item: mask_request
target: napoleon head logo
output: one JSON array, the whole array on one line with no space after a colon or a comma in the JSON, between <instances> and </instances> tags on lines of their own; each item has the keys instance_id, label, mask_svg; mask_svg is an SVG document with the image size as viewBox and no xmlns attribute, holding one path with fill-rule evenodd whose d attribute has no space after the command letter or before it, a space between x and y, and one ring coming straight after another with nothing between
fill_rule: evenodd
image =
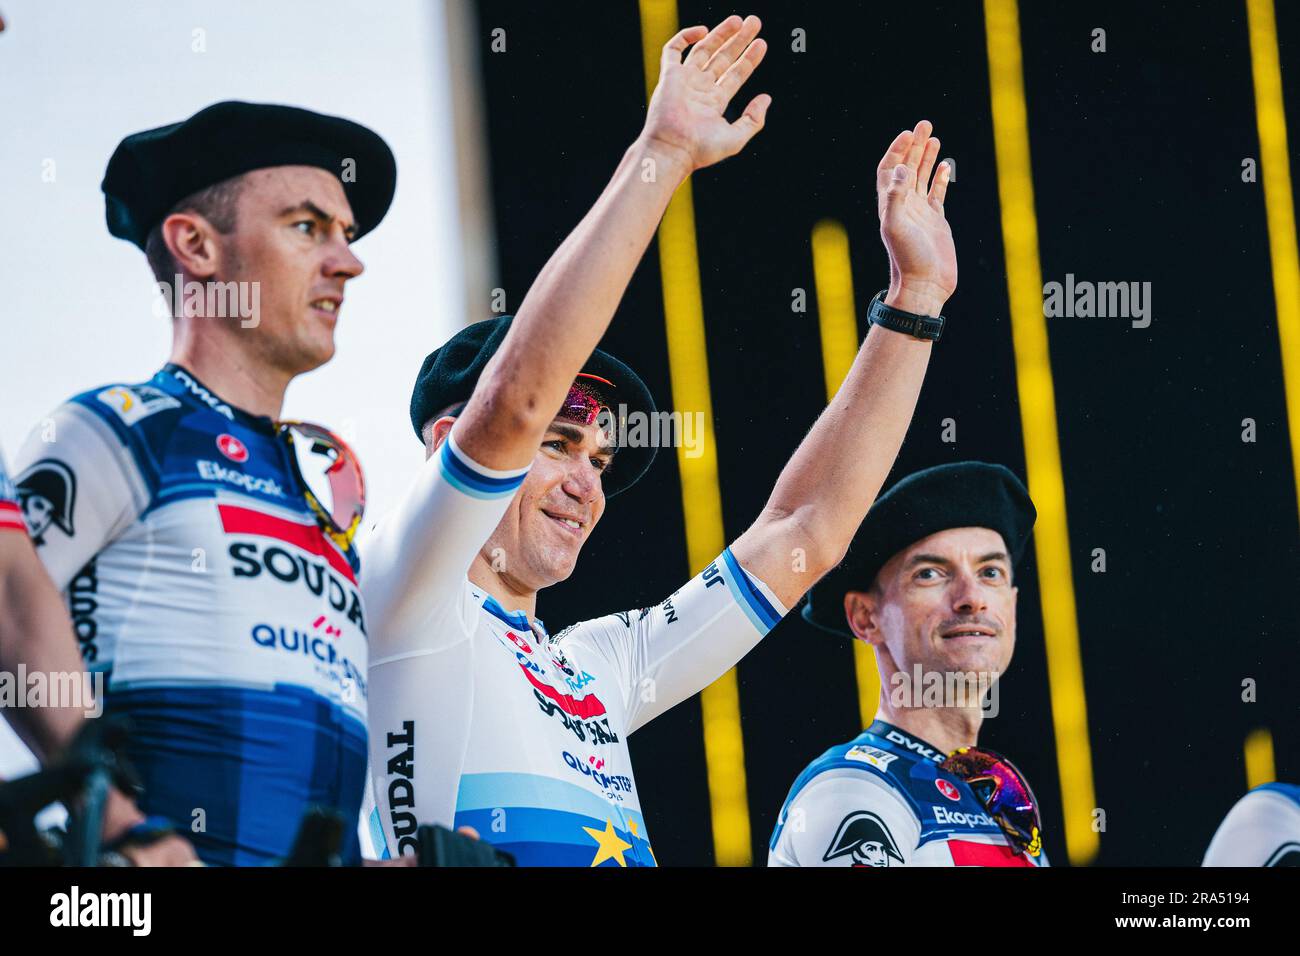
<instances>
[{"instance_id":1,"label":"napoleon head logo","mask_svg":"<svg viewBox=\"0 0 1300 956\"><path fill-rule=\"evenodd\" d=\"M72 516L75 503L75 475L63 462L53 459L44 459L35 463L20 476L17 482L18 499L33 542L37 546L44 544L44 535L51 525L55 525L69 537L74 535Z\"/></svg>"},{"instance_id":2,"label":"napoleon head logo","mask_svg":"<svg viewBox=\"0 0 1300 956\"><path fill-rule=\"evenodd\" d=\"M824 863L848 855L854 867L889 867L891 858L903 864L903 858L888 828L878 815L868 811L856 811L843 818L823 858Z\"/></svg>"}]
</instances>

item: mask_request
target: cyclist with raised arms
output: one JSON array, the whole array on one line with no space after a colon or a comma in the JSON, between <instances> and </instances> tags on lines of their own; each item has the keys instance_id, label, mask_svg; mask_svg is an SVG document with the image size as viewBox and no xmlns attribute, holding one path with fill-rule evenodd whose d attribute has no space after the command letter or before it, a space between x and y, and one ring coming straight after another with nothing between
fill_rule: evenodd
<instances>
[{"instance_id":1,"label":"cyclist with raised arms","mask_svg":"<svg viewBox=\"0 0 1300 956\"><path fill-rule=\"evenodd\" d=\"M473 324L427 358L413 392L411 418L429 458L405 500L377 531L368 553L367 601L371 611L372 770L378 804L372 817L376 844L393 854L416 853L419 824L468 826L523 865L654 865L627 747L627 735L718 678L757 643L823 572L837 564L899 451L917 399L945 300L956 285L956 260L942 205L949 178L946 163L929 183L940 147L925 121L897 136L876 170L882 233L891 258L892 281L846 382L785 467L762 514L715 561L660 604L588 620L552 636L534 616L538 591L568 577L611 496L627 488L647 467L653 450L632 443L637 418L655 413L647 388L626 364L595 349L675 189L694 171L736 154L762 126L770 97L755 96L734 124L723 112L765 54L758 17L731 17L712 30L685 28L666 44L644 127L594 206L542 270L514 317Z\"/></svg>"}]
</instances>

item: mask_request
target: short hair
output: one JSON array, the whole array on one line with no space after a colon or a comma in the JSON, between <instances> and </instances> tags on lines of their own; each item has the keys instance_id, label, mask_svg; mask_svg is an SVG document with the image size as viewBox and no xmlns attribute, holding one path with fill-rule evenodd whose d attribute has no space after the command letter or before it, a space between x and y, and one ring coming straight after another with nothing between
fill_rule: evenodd
<instances>
[{"instance_id":1,"label":"short hair","mask_svg":"<svg viewBox=\"0 0 1300 956\"><path fill-rule=\"evenodd\" d=\"M426 421L421 430L421 436L426 447L432 439L432 426L440 419L446 417L457 418L468 405L468 401L461 401L453 404L442 410Z\"/></svg>"},{"instance_id":2,"label":"short hair","mask_svg":"<svg viewBox=\"0 0 1300 956\"><path fill-rule=\"evenodd\" d=\"M180 269L165 241L162 232L162 223L168 216L180 212L195 212L207 219L219 233L225 235L231 233L235 227L237 203L244 184L243 176L239 175L209 186L178 201L150 231L146 239L145 252L147 260L156 280L160 283L170 283Z\"/></svg>"}]
</instances>

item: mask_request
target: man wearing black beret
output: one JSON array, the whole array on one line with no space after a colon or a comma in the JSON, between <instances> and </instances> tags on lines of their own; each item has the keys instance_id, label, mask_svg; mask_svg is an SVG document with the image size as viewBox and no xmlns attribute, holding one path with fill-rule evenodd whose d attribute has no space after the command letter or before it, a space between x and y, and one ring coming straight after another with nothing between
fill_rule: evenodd
<instances>
[{"instance_id":1,"label":"man wearing black beret","mask_svg":"<svg viewBox=\"0 0 1300 956\"><path fill-rule=\"evenodd\" d=\"M52 486L61 491L57 520L41 528L38 551L53 580L68 596L84 662L107 677L106 712L128 715L133 726L128 755L144 782L141 805L155 834L169 826L187 836L205 863L237 865L270 863L287 856L304 811L319 804L356 819L365 785L367 643L353 538L362 494L358 468L347 449L320 427L277 423L288 382L330 360L346 286L364 268L350 246L382 220L395 191L395 158L379 134L349 120L282 105L222 102L177 123L127 136L112 155L103 181L108 231L142 249L170 305L174 344L167 362L149 382L105 384L71 398L29 439L18 460L18 489L24 499ZM337 482L331 511L311 493L298 468L296 450L321 452ZM349 826L342 856L359 859L357 836Z\"/></svg>"},{"instance_id":2,"label":"man wearing black beret","mask_svg":"<svg viewBox=\"0 0 1300 956\"><path fill-rule=\"evenodd\" d=\"M377 845L393 854L415 852L419 823L468 826L523 865L631 866L655 864L628 752L627 735L714 681L759 642L820 575L837 564L899 450L918 396L945 300L956 285L956 258L942 205L949 177L926 121L896 137L877 168L880 217L895 281L872 309L873 327L841 390L787 464L762 514L713 563L659 604L584 621L552 636L534 616L538 591L568 577L611 496L639 478L654 451L631 440L655 409L640 379L620 361L594 349L674 191L690 172L737 152L762 124L769 97L756 96L735 125L725 123L726 104L765 54L757 17L732 17L712 31L689 27L666 44L645 127L592 211L562 245L530 290L515 318L472 326L426 359L412 399L412 423L430 458L409 497L369 543L367 600L371 615L371 762L378 804L372 818Z\"/></svg>"},{"instance_id":3,"label":"man wearing black beret","mask_svg":"<svg viewBox=\"0 0 1300 956\"><path fill-rule=\"evenodd\" d=\"M923 470L898 481L868 512L843 563L814 586L803 612L805 620L833 633L864 641L874 648L882 689L875 722L858 738L830 749L800 774L786 799L770 842L770 866L1045 866L1033 793L1010 761L974 746L997 680L1009 664L1014 650L1016 595L1011 572L1023 555L1037 513L1021 481L1004 466L963 461Z\"/></svg>"}]
</instances>

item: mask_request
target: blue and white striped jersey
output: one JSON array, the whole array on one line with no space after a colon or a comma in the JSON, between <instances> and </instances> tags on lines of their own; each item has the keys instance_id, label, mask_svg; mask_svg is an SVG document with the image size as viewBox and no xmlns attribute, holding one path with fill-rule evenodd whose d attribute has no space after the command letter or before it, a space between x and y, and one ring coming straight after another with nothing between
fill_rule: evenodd
<instances>
[{"instance_id":1,"label":"blue and white striped jersey","mask_svg":"<svg viewBox=\"0 0 1300 956\"><path fill-rule=\"evenodd\" d=\"M626 741L631 733L717 679L755 645L786 612L768 588L738 565L730 550L658 605L584 621L551 636L540 621L503 606L467 578L470 565L504 514L527 469L511 474L490 472L469 459L454 443L454 431L433 455L402 505L368 542L366 596L371 615L371 761L376 807L371 817L374 842L380 856L414 851L417 825L473 826L483 838L514 855L520 865L634 866L655 864Z\"/></svg>"},{"instance_id":2,"label":"blue and white striped jersey","mask_svg":"<svg viewBox=\"0 0 1300 956\"><path fill-rule=\"evenodd\" d=\"M967 783L940 767L947 755L928 743L878 719L853 741L830 748L798 776L783 806L769 844L769 866L909 867L913 866L1046 866L1046 853L1018 853Z\"/></svg>"},{"instance_id":3,"label":"blue and white striped jersey","mask_svg":"<svg viewBox=\"0 0 1300 956\"><path fill-rule=\"evenodd\" d=\"M313 519L290 447L270 420L231 407L179 366L167 365L145 384L107 386L73 397L32 433L16 462L18 501L39 554L55 583L65 593L86 667L107 673L106 712L126 714L133 726L129 754L145 785L142 810L170 818L207 863L248 865L274 862L288 853L303 812L312 805L335 807L350 820L358 816L365 781L367 636L355 550L340 550ZM360 857L355 834L350 831L345 857Z\"/></svg>"}]
</instances>

